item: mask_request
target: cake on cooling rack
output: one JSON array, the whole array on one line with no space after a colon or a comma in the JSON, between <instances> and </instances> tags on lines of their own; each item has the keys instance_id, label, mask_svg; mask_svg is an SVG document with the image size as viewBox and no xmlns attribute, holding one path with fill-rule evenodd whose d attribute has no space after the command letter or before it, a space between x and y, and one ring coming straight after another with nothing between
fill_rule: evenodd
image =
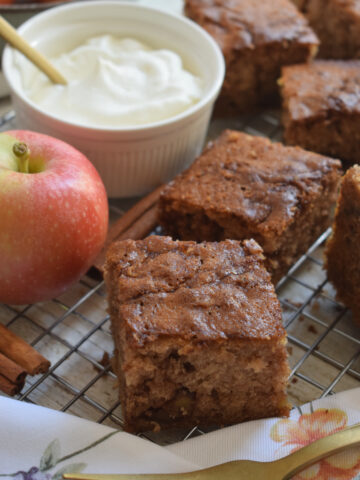
<instances>
[{"instance_id":1,"label":"cake on cooling rack","mask_svg":"<svg viewBox=\"0 0 360 480\"><path fill-rule=\"evenodd\" d=\"M341 173L339 161L292 147L286 147L278 143L271 143L269 139L251 136L240 132L226 130L215 142L211 143L189 169L181 174L165 188L159 202L159 221L168 234L183 240L210 241L253 238L261 245L266 256L266 264L275 283L287 272L289 268L311 245L330 224L332 207L335 201Z\"/></svg>"},{"instance_id":2,"label":"cake on cooling rack","mask_svg":"<svg viewBox=\"0 0 360 480\"><path fill-rule=\"evenodd\" d=\"M328 277L335 287L337 291L338 299L351 309L355 320L360 324L360 251L359 247L360 239L360 166L356 165L349 169L343 178L334 221L332 236L329 238L326 249L326 268L328 273Z\"/></svg>"},{"instance_id":3,"label":"cake on cooling rack","mask_svg":"<svg viewBox=\"0 0 360 480\"><path fill-rule=\"evenodd\" d=\"M318 36L320 40L319 56L323 58L341 59L360 58L360 5L359 0L292 0L305 15Z\"/></svg>"},{"instance_id":4,"label":"cake on cooling rack","mask_svg":"<svg viewBox=\"0 0 360 480\"><path fill-rule=\"evenodd\" d=\"M222 49L226 64L226 75L220 98L217 104L219 113L246 111L269 102L273 103L278 93L276 82L280 75L281 66L286 65L306 62L315 55L318 45L318 39L309 26L305 18L289 0L185 0L185 12L192 19L198 23L212 35Z\"/></svg>"},{"instance_id":5,"label":"cake on cooling rack","mask_svg":"<svg viewBox=\"0 0 360 480\"><path fill-rule=\"evenodd\" d=\"M115 348L116 369L120 384L120 395L126 431L136 432L170 427L213 426L232 424L246 420L271 416L288 416L289 410L286 395L286 387L289 370L287 361L286 334L282 324L281 309L268 273L264 267L262 251L255 241L226 241L218 243L202 243L174 241L168 237L152 236L141 241L125 240L113 244L108 251L105 274Z\"/></svg>"},{"instance_id":6,"label":"cake on cooling rack","mask_svg":"<svg viewBox=\"0 0 360 480\"><path fill-rule=\"evenodd\" d=\"M340 158L347 163L353 163L359 161L360 139L360 61L317 61L308 65L297 65L284 68L280 82L283 100L283 111L284 137L286 144L297 145L316 152Z\"/></svg>"}]
</instances>

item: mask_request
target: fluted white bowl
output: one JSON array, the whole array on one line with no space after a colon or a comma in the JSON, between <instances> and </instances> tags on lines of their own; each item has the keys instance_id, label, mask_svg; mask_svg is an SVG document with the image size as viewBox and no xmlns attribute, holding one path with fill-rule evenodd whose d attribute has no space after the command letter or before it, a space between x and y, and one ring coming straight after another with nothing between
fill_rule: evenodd
<instances>
[{"instance_id":1,"label":"fluted white bowl","mask_svg":"<svg viewBox=\"0 0 360 480\"><path fill-rule=\"evenodd\" d=\"M176 51L181 57L187 69L204 79L204 92L200 101L181 113L166 120L137 127L89 127L65 121L43 110L25 96L18 66L19 57L10 46L6 46L3 58L3 72L10 87L18 128L38 131L62 139L82 151L93 163L102 177L109 197L126 197L144 194L162 183L167 181L190 164L202 149L214 103L222 85L225 68L222 54L217 44L202 28L186 18L151 8L124 2L100 0L66 4L36 15L22 25L17 31L36 48L49 57L67 51L90 37L106 33L133 37L156 48L166 48Z\"/></svg>"}]
</instances>

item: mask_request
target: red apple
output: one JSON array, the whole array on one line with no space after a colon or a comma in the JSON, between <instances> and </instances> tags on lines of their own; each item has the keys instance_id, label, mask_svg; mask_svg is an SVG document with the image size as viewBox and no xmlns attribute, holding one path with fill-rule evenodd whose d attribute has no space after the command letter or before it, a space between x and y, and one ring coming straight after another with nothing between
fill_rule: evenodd
<instances>
[{"instance_id":1,"label":"red apple","mask_svg":"<svg viewBox=\"0 0 360 480\"><path fill-rule=\"evenodd\" d=\"M28 131L10 131L0 135L0 302L12 304L26 304L53 298L64 292L69 285L76 281L86 272L101 249L106 237L108 222L108 204L104 186L96 170L87 158L77 150L64 142L48 136Z\"/></svg>"}]
</instances>

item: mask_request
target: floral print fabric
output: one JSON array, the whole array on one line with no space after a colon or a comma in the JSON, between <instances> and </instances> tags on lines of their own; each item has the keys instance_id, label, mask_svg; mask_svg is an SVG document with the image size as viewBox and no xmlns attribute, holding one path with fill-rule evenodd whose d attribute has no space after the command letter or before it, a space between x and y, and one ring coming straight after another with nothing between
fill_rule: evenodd
<instances>
[{"instance_id":1,"label":"floral print fabric","mask_svg":"<svg viewBox=\"0 0 360 480\"><path fill-rule=\"evenodd\" d=\"M298 409L293 409L289 419L265 419L232 426L165 447L159 446L145 439L63 413L0 396L0 480L59 480L64 472L103 473L167 473L191 471L238 459L269 461L283 457L325 436L339 431L360 422L360 388L315 401ZM356 448L325 459L297 475L295 480L360 480L360 449Z\"/></svg>"},{"instance_id":2,"label":"floral print fabric","mask_svg":"<svg viewBox=\"0 0 360 480\"><path fill-rule=\"evenodd\" d=\"M290 453L326 436L342 430L348 426L348 417L345 411L338 409L328 409L320 408L308 414L302 414L297 420L283 419L274 424L270 432L270 436L273 441L281 443L283 447L290 447ZM294 480L349 480L357 478L360 471L360 447L347 450L349 451L339 453L327 458L308 468L294 477Z\"/></svg>"}]
</instances>

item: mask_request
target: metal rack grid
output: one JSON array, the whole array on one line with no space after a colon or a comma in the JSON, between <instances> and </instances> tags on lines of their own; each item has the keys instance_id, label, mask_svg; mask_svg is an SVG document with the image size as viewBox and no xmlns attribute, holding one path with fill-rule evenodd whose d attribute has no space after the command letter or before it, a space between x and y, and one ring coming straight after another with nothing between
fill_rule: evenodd
<instances>
[{"instance_id":1,"label":"metal rack grid","mask_svg":"<svg viewBox=\"0 0 360 480\"><path fill-rule=\"evenodd\" d=\"M119 428L122 424L121 406L118 400L116 377L102 360L104 352L111 353L113 347L109 326L109 317L106 312L106 294L103 280L86 275L65 294L53 301L19 307L0 304L0 322L22 336L52 362L49 372L41 376L29 377L23 390L18 399L75 414L94 421ZM335 298L335 291L328 282L322 268L324 243L329 234L327 230L278 284L277 291L283 310L283 319L288 333L291 370L289 393L292 403L296 405L360 385L360 332L352 322L351 315ZM216 137L223 128L235 128L251 134L266 136L274 140L282 138L278 111L268 111L262 114L230 120L216 120L211 123L209 138ZM189 431L180 431L146 435L149 439L163 444L185 439L203 432L195 427ZM110 201L110 220L120 217L135 200L127 201ZM1 130L13 128L14 114L10 113L0 119Z\"/></svg>"}]
</instances>

